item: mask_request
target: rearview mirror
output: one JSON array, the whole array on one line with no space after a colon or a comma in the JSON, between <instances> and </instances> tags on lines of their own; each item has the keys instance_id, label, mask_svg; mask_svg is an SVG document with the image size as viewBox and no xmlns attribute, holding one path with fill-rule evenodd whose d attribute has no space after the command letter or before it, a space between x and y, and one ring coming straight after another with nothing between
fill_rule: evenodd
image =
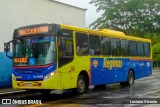
<instances>
[{"instance_id":1,"label":"rearview mirror","mask_svg":"<svg viewBox=\"0 0 160 107\"><path fill-rule=\"evenodd\" d=\"M10 50L10 44L6 43L4 43L4 52L9 52Z\"/></svg>"},{"instance_id":2,"label":"rearview mirror","mask_svg":"<svg viewBox=\"0 0 160 107\"><path fill-rule=\"evenodd\" d=\"M4 43L4 52L6 52L6 56L10 58L11 60L12 58L12 56L10 56L9 57L8 52L10 52L10 42L8 43Z\"/></svg>"}]
</instances>

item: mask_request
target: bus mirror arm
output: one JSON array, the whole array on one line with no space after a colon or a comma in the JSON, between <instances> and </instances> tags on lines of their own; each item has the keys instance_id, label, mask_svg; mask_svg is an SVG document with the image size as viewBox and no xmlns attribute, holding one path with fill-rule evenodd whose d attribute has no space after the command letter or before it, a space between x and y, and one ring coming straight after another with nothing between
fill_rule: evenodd
<instances>
[{"instance_id":1,"label":"bus mirror arm","mask_svg":"<svg viewBox=\"0 0 160 107\"><path fill-rule=\"evenodd\" d=\"M6 56L11 59L13 59L13 57L8 55L6 51Z\"/></svg>"}]
</instances>

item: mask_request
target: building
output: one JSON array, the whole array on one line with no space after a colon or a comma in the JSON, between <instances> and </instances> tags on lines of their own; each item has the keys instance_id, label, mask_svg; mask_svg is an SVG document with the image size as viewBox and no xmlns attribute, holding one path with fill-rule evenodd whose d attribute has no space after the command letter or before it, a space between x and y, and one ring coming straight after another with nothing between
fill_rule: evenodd
<instances>
[{"instance_id":1,"label":"building","mask_svg":"<svg viewBox=\"0 0 160 107\"><path fill-rule=\"evenodd\" d=\"M12 38L14 29L20 27L20 26L24 26L32 24L49 23L55 23L60 24L60 23L78 26L81 27L85 27L85 13L86 9L81 8L63 3L53 0L0 0L0 44L0 52L3 52L4 48L4 42L7 42L11 40Z\"/></svg>"},{"instance_id":2,"label":"building","mask_svg":"<svg viewBox=\"0 0 160 107\"><path fill-rule=\"evenodd\" d=\"M63 3L53 0L0 0L0 75L0 87L12 86L11 85L12 63L12 60L7 57L3 51L4 51L4 42L8 42L8 41L12 40L14 29L18 28L19 27L33 24L50 23L55 23L60 24L60 23L78 26L81 27L85 27L85 13L86 9L84 9L77 7L73 6Z\"/></svg>"}]
</instances>

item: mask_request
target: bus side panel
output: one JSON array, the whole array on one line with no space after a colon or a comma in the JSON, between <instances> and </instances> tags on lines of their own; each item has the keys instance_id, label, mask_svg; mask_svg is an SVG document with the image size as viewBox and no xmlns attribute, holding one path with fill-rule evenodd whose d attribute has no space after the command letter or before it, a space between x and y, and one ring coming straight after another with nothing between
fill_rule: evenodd
<instances>
[{"instance_id":1,"label":"bus side panel","mask_svg":"<svg viewBox=\"0 0 160 107\"><path fill-rule=\"evenodd\" d=\"M109 78L109 74L110 76L109 71L109 70L105 68L103 68L104 60L104 58L91 58L91 84L94 85L105 84L110 83Z\"/></svg>"},{"instance_id":2,"label":"bus side panel","mask_svg":"<svg viewBox=\"0 0 160 107\"><path fill-rule=\"evenodd\" d=\"M152 62L148 60L149 61L143 60L134 60L127 58L91 58L91 83L92 85L107 84L111 83L122 82L127 81L128 73L130 69L133 69L135 74L135 79L143 78L144 77L148 76L152 74Z\"/></svg>"},{"instance_id":3,"label":"bus side panel","mask_svg":"<svg viewBox=\"0 0 160 107\"><path fill-rule=\"evenodd\" d=\"M143 71L140 66L141 62L136 60L131 60L130 63L130 68L132 68L134 70L135 78L136 79L142 78L143 76Z\"/></svg>"},{"instance_id":4,"label":"bus side panel","mask_svg":"<svg viewBox=\"0 0 160 107\"><path fill-rule=\"evenodd\" d=\"M144 61L144 75L142 76L148 76L152 74L152 61Z\"/></svg>"},{"instance_id":5,"label":"bus side panel","mask_svg":"<svg viewBox=\"0 0 160 107\"><path fill-rule=\"evenodd\" d=\"M130 59L124 58L92 58L91 61L92 65L91 63L91 69L92 85L105 84L107 84L119 82L127 81L127 77L130 66Z\"/></svg>"},{"instance_id":6,"label":"bus side panel","mask_svg":"<svg viewBox=\"0 0 160 107\"><path fill-rule=\"evenodd\" d=\"M131 68L133 68L135 75L135 79L138 79L148 76L152 74L152 62L148 60L149 61L145 60L147 61L143 60L139 61L141 60L132 60L131 58Z\"/></svg>"},{"instance_id":7,"label":"bus side panel","mask_svg":"<svg viewBox=\"0 0 160 107\"><path fill-rule=\"evenodd\" d=\"M119 65L119 62L113 63L112 62L112 67L109 67L110 73L110 83L114 83L119 82L127 81L127 77L129 68L130 60L126 58L108 58L108 60L113 61L120 61L122 64ZM118 67L115 67L116 66Z\"/></svg>"},{"instance_id":8,"label":"bus side panel","mask_svg":"<svg viewBox=\"0 0 160 107\"><path fill-rule=\"evenodd\" d=\"M71 87L71 72L74 72L73 70L71 71L71 67L74 66L74 61L73 61L69 63L65 65L64 65L56 70L59 72L60 72L60 77L61 85L61 89L70 89Z\"/></svg>"},{"instance_id":9,"label":"bus side panel","mask_svg":"<svg viewBox=\"0 0 160 107\"><path fill-rule=\"evenodd\" d=\"M90 58L87 56L75 56L75 60L74 58L75 62L75 73L72 73L71 76L73 79L72 80L74 81L71 81L71 88L76 88L77 87L77 83L78 77L82 71L85 71L87 74L89 78L89 84L90 82L91 77L90 74Z\"/></svg>"}]
</instances>

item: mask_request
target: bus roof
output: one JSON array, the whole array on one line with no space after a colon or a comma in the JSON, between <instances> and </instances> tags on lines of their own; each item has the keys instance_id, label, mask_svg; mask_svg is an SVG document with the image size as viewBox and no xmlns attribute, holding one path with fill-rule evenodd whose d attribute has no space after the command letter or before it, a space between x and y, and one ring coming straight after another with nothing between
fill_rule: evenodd
<instances>
[{"instance_id":1,"label":"bus roof","mask_svg":"<svg viewBox=\"0 0 160 107\"><path fill-rule=\"evenodd\" d=\"M92 30L85 28L84 28L73 26L62 24L61 23L61 28L64 29L68 29L81 32L92 34L97 35L102 35L110 37L123 39L132 40L138 41L151 42L151 40L149 39L141 38L133 36L126 35L122 32L108 29L102 29L96 30Z\"/></svg>"},{"instance_id":2,"label":"bus roof","mask_svg":"<svg viewBox=\"0 0 160 107\"><path fill-rule=\"evenodd\" d=\"M76 31L88 33L88 29L86 28L79 27L73 26L62 24L60 25L62 29L68 29Z\"/></svg>"}]
</instances>

